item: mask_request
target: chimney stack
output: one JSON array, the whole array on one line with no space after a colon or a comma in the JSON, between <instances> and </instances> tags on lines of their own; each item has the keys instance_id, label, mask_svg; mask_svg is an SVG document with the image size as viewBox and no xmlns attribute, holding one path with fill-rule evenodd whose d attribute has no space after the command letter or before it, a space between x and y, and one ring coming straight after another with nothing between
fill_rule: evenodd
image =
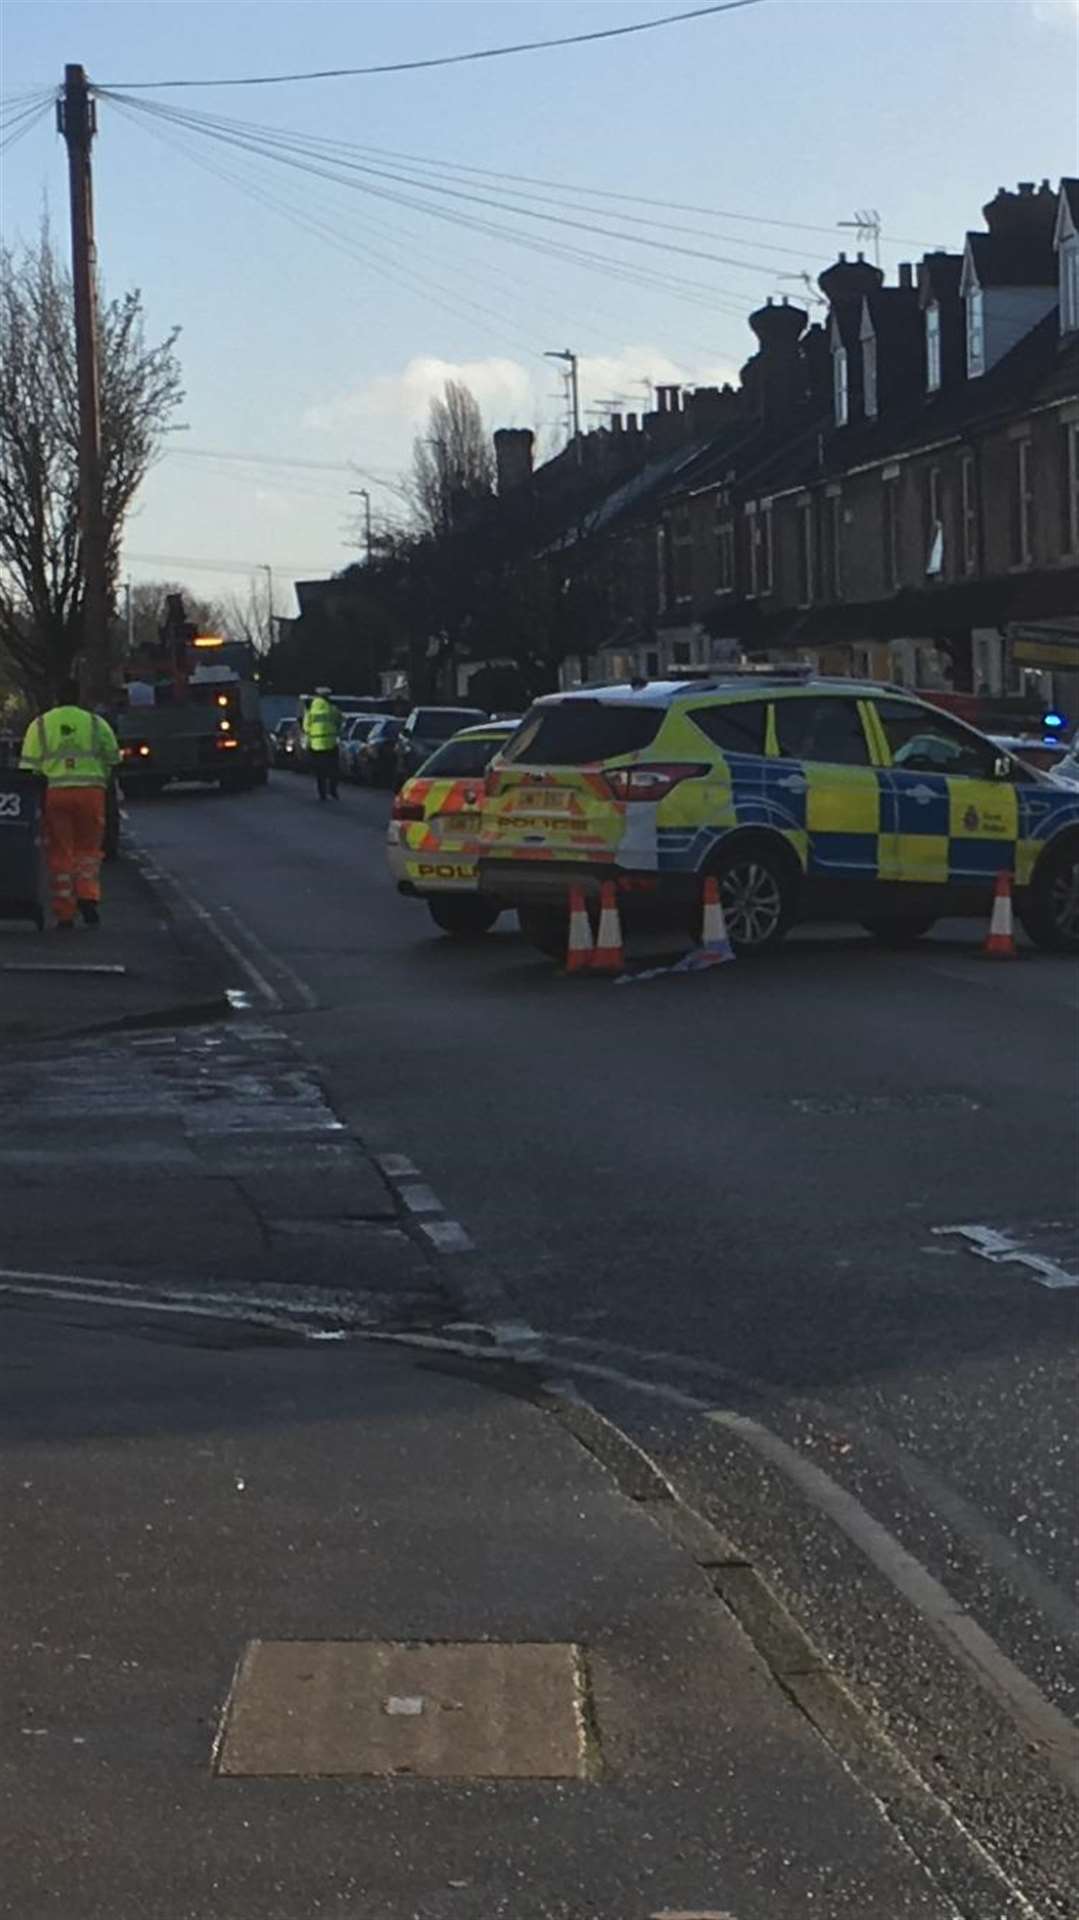
<instances>
[{"instance_id":1,"label":"chimney stack","mask_svg":"<svg viewBox=\"0 0 1079 1920\"><path fill-rule=\"evenodd\" d=\"M911 262L900 262L898 269L898 283L901 288L910 290L913 286L913 271Z\"/></svg>"},{"instance_id":2,"label":"chimney stack","mask_svg":"<svg viewBox=\"0 0 1079 1920\"><path fill-rule=\"evenodd\" d=\"M493 435L497 477L497 491L500 498L529 486L533 475L533 456L534 434L527 428L503 428L495 431Z\"/></svg>"}]
</instances>

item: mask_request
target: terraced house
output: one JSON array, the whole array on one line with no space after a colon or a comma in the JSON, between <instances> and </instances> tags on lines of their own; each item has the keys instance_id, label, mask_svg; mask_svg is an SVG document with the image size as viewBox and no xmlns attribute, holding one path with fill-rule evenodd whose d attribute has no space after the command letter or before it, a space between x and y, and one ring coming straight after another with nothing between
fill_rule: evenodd
<instances>
[{"instance_id":1,"label":"terraced house","mask_svg":"<svg viewBox=\"0 0 1079 1920\"><path fill-rule=\"evenodd\" d=\"M668 387L642 424L615 419L602 439L617 447L631 429L652 449L627 482L607 491L578 528L565 564L605 575L610 629L597 656L566 662L562 679L717 665L737 652L808 655L829 670L992 695L1019 691L1032 670L1079 671L1079 180L998 190L960 251L929 253L890 284L864 257L840 258L819 277L828 312L822 325L799 306L770 303L748 317L759 344L735 391L685 396Z\"/></svg>"}]
</instances>

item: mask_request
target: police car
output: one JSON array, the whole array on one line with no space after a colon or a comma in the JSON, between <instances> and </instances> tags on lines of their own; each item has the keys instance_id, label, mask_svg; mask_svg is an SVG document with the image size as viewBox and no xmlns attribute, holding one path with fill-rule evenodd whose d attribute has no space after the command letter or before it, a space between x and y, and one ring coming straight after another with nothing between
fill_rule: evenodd
<instances>
[{"instance_id":1,"label":"police car","mask_svg":"<svg viewBox=\"0 0 1079 1920\"><path fill-rule=\"evenodd\" d=\"M501 912L500 904L480 893L476 865L481 812L485 800L487 768L494 754L511 738L518 722L489 723L463 730L436 750L395 795L387 836L387 861L400 893L424 900L440 930L462 938L489 931Z\"/></svg>"},{"instance_id":2,"label":"police car","mask_svg":"<svg viewBox=\"0 0 1079 1920\"><path fill-rule=\"evenodd\" d=\"M517 909L525 937L545 952L564 953L568 886L577 885L593 896L604 879L617 881L625 921L698 928L702 877L717 877L732 944L745 954L769 949L800 919L857 920L879 940L899 946L920 938L942 914L987 917L998 873L1012 876L1018 912L1029 935L1041 946L1079 952L1079 793L1061 788L966 724L895 687L775 670L690 682L634 683L551 696L538 702L490 768L481 834L479 886L492 901Z\"/></svg>"}]
</instances>

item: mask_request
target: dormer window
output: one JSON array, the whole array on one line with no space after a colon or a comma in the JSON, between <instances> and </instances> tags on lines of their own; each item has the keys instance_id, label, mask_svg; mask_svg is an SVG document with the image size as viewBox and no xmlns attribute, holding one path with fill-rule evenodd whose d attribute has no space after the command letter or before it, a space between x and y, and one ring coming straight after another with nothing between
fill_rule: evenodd
<instances>
[{"instance_id":1,"label":"dormer window","mask_svg":"<svg viewBox=\"0 0 1079 1920\"><path fill-rule=\"evenodd\" d=\"M981 376L985 370L984 296L981 288L973 287L966 294L966 315L967 375L971 378Z\"/></svg>"},{"instance_id":2,"label":"dormer window","mask_svg":"<svg viewBox=\"0 0 1079 1920\"><path fill-rule=\"evenodd\" d=\"M871 333L862 340L864 405L866 417L877 418L878 408L877 342L875 334Z\"/></svg>"},{"instance_id":3,"label":"dormer window","mask_svg":"<svg viewBox=\"0 0 1079 1920\"><path fill-rule=\"evenodd\" d=\"M925 318L926 372L926 384L928 392L936 392L941 388L942 379L941 320L939 303L934 301L926 307Z\"/></svg>"},{"instance_id":4,"label":"dormer window","mask_svg":"<svg viewBox=\"0 0 1079 1920\"><path fill-rule=\"evenodd\" d=\"M833 349L834 418L837 427L845 426L849 421L850 398L849 393L849 374L847 349L840 345Z\"/></svg>"},{"instance_id":5,"label":"dormer window","mask_svg":"<svg viewBox=\"0 0 1079 1920\"><path fill-rule=\"evenodd\" d=\"M1060 246L1060 305L1062 334L1079 330L1079 233Z\"/></svg>"}]
</instances>

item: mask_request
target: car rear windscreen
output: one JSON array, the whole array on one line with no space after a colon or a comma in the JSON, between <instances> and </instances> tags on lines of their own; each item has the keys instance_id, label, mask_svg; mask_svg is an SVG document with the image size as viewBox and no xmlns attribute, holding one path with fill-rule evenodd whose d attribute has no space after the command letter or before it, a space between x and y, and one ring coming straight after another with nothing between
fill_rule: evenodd
<instances>
[{"instance_id":1,"label":"car rear windscreen","mask_svg":"<svg viewBox=\"0 0 1079 1920\"><path fill-rule=\"evenodd\" d=\"M501 738L451 740L437 750L422 766L422 776L465 778L482 776L501 743Z\"/></svg>"},{"instance_id":2,"label":"car rear windscreen","mask_svg":"<svg viewBox=\"0 0 1079 1920\"><path fill-rule=\"evenodd\" d=\"M552 706L535 708L504 752L506 762L527 765L583 765L642 750L653 742L664 717L665 708L571 699Z\"/></svg>"},{"instance_id":3,"label":"car rear windscreen","mask_svg":"<svg viewBox=\"0 0 1079 1920\"><path fill-rule=\"evenodd\" d=\"M469 726L482 723L488 716L480 710L420 709L417 713L414 730L415 734L422 739L446 739Z\"/></svg>"}]
</instances>

